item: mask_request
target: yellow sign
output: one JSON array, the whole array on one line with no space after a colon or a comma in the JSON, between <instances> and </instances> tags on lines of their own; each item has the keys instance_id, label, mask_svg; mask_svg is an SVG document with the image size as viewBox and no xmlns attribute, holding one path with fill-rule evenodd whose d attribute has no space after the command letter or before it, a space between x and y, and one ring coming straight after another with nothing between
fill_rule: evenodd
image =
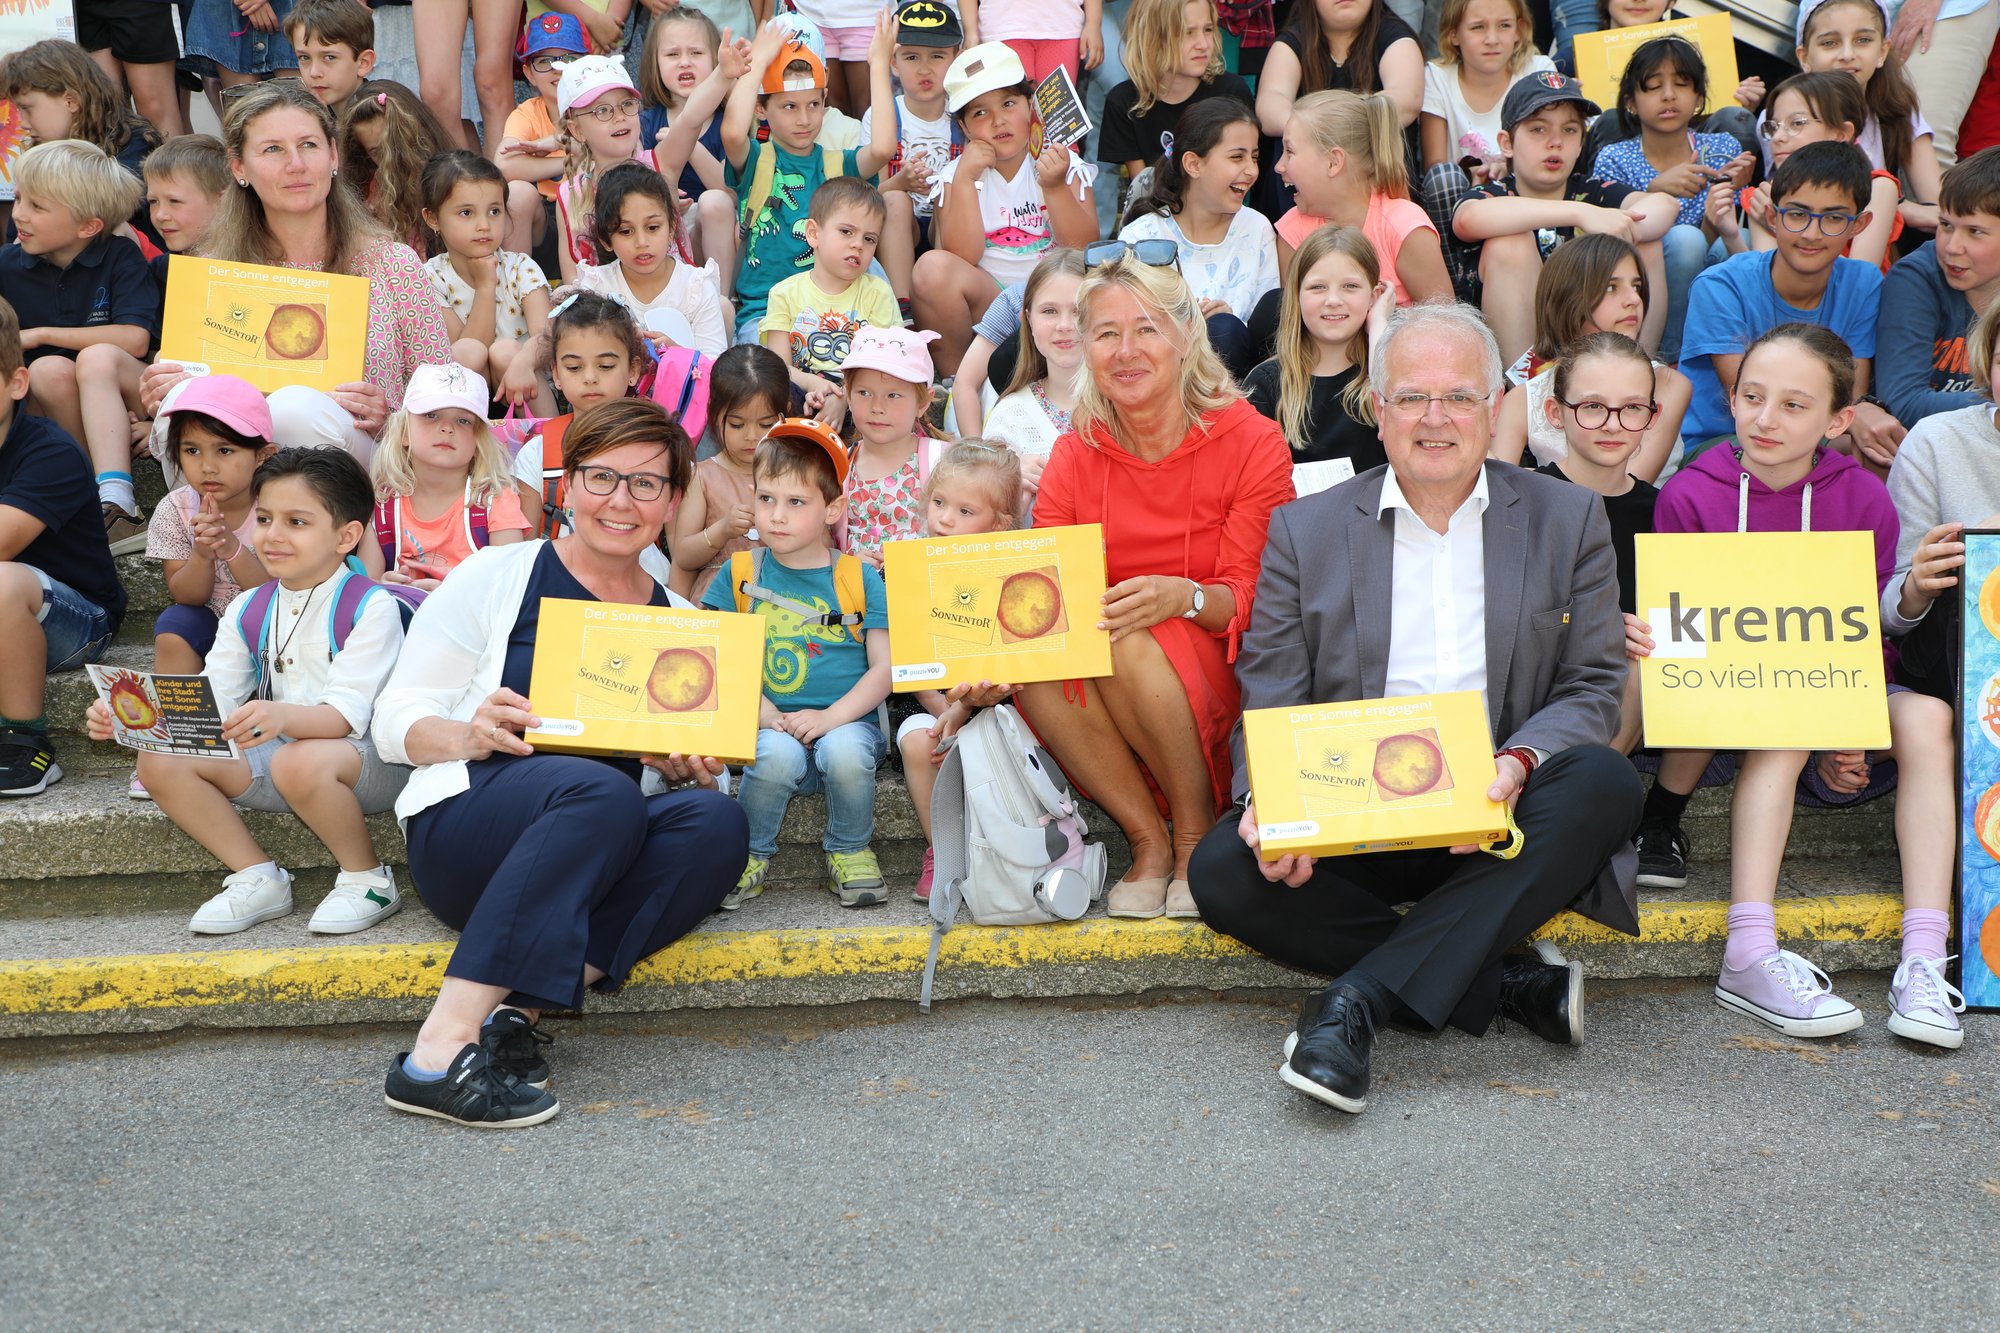
<instances>
[{"instance_id":1,"label":"yellow sign","mask_svg":"<svg viewBox=\"0 0 2000 1333\"><path fill-rule=\"evenodd\" d=\"M524 733L537 749L558 752L633 755L689 754L747 763L755 760L762 678L764 621L761 616L549 598L541 601L529 697L542 726Z\"/></svg>"},{"instance_id":2,"label":"yellow sign","mask_svg":"<svg viewBox=\"0 0 2000 1333\"><path fill-rule=\"evenodd\" d=\"M1497 772L1482 695L1468 691L1440 695L1250 710L1243 715L1244 744L1264 860L1300 853L1319 856L1498 842L1508 837L1507 808L1486 796Z\"/></svg>"},{"instance_id":3,"label":"yellow sign","mask_svg":"<svg viewBox=\"0 0 2000 1333\"><path fill-rule=\"evenodd\" d=\"M1024 683L1109 676L1112 671L1109 634L1096 628L1107 585L1102 530L1097 524L885 542L883 572L888 591L892 687L899 692L944 688L966 682Z\"/></svg>"},{"instance_id":4,"label":"yellow sign","mask_svg":"<svg viewBox=\"0 0 2000 1333\"><path fill-rule=\"evenodd\" d=\"M1574 40L1576 72L1587 97L1608 111L1616 109L1619 82L1634 50L1647 41L1664 36L1681 36L1699 48L1706 69L1710 112L1733 103L1732 96L1739 82L1730 13L1722 12L1691 18L1677 18L1644 25L1577 34Z\"/></svg>"},{"instance_id":5,"label":"yellow sign","mask_svg":"<svg viewBox=\"0 0 2000 1333\"><path fill-rule=\"evenodd\" d=\"M240 376L265 394L292 384L326 391L362 379L370 288L366 278L175 255L169 259L160 359Z\"/></svg>"},{"instance_id":6,"label":"yellow sign","mask_svg":"<svg viewBox=\"0 0 2000 1333\"><path fill-rule=\"evenodd\" d=\"M1880 749L1890 741L1872 533L1856 531L1795 533L1642 534L1636 539L1638 616L1649 623L1655 648L1640 666L1645 741L1651 747L1690 749Z\"/></svg>"}]
</instances>

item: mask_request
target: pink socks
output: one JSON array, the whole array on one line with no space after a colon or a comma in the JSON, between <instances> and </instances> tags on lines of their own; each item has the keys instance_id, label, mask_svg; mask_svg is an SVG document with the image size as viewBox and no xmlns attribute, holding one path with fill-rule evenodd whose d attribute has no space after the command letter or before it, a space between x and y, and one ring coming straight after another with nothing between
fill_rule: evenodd
<instances>
[{"instance_id":1,"label":"pink socks","mask_svg":"<svg viewBox=\"0 0 2000 1333\"><path fill-rule=\"evenodd\" d=\"M1724 964L1729 969L1740 970L1778 951L1775 929L1774 906L1767 903L1733 903L1729 908L1727 920L1727 939Z\"/></svg>"},{"instance_id":2,"label":"pink socks","mask_svg":"<svg viewBox=\"0 0 2000 1333\"><path fill-rule=\"evenodd\" d=\"M1905 961L1920 955L1942 963L1946 955L1949 927L1949 916L1945 911L1934 909L1906 908L1902 920L1902 941L1901 958Z\"/></svg>"}]
</instances>

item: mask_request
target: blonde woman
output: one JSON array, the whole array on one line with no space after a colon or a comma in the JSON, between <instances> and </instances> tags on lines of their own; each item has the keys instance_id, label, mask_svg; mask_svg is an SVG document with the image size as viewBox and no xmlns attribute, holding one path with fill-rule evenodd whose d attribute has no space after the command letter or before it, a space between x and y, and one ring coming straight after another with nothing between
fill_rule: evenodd
<instances>
[{"instance_id":1,"label":"blonde woman","mask_svg":"<svg viewBox=\"0 0 2000 1333\"><path fill-rule=\"evenodd\" d=\"M1290 456L1276 427L1248 406L1207 343L1198 300L1174 267L1148 264L1121 241L1090 246L1078 302L1087 360L1070 432L1058 440L1040 480L1034 525L1103 524L1110 585L1099 622L1112 633L1113 675L1098 679L1030 685L1019 696L1022 709L1068 775L1117 821L1131 849L1132 864L1108 896L1111 916L1197 916L1186 880L1189 856L1227 799L1232 771L1228 740L1241 708L1230 660L1248 619L1270 514L1293 497Z\"/></svg>"}]
</instances>

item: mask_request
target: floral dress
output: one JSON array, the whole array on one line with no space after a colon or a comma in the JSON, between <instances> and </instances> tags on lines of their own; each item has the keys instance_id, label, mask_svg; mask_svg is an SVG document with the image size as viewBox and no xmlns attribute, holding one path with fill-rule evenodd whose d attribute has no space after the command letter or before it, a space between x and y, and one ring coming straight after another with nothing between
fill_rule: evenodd
<instances>
[{"instance_id":1,"label":"floral dress","mask_svg":"<svg viewBox=\"0 0 2000 1333\"><path fill-rule=\"evenodd\" d=\"M924 530L922 496L924 484L915 449L907 461L892 472L876 481L865 481L852 471L845 484L847 550L852 553L879 559L884 542L920 537Z\"/></svg>"}]
</instances>

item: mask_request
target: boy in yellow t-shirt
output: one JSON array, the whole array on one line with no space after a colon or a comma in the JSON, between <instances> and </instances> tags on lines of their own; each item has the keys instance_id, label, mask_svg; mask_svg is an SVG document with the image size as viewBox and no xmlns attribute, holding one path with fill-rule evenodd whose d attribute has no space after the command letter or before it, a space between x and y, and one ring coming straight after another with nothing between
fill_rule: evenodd
<instances>
[{"instance_id":1,"label":"boy in yellow t-shirt","mask_svg":"<svg viewBox=\"0 0 2000 1333\"><path fill-rule=\"evenodd\" d=\"M880 193L859 177L842 176L826 180L811 196L804 235L813 257L811 269L780 281L771 290L759 331L765 345L786 359L792 382L807 394L839 387L828 375L845 361L853 334L863 327L905 327L889 282L869 271L886 219L886 207ZM830 406L844 402L836 394L828 399Z\"/></svg>"},{"instance_id":2,"label":"boy in yellow t-shirt","mask_svg":"<svg viewBox=\"0 0 2000 1333\"><path fill-rule=\"evenodd\" d=\"M579 20L567 14L547 13L527 21L522 59L523 78L534 88L537 95L520 104L506 119L497 162L507 179L508 232L502 248L528 254L543 241L553 223L555 201L565 165L564 147L556 123L556 96L562 65L589 53L590 43Z\"/></svg>"}]
</instances>

